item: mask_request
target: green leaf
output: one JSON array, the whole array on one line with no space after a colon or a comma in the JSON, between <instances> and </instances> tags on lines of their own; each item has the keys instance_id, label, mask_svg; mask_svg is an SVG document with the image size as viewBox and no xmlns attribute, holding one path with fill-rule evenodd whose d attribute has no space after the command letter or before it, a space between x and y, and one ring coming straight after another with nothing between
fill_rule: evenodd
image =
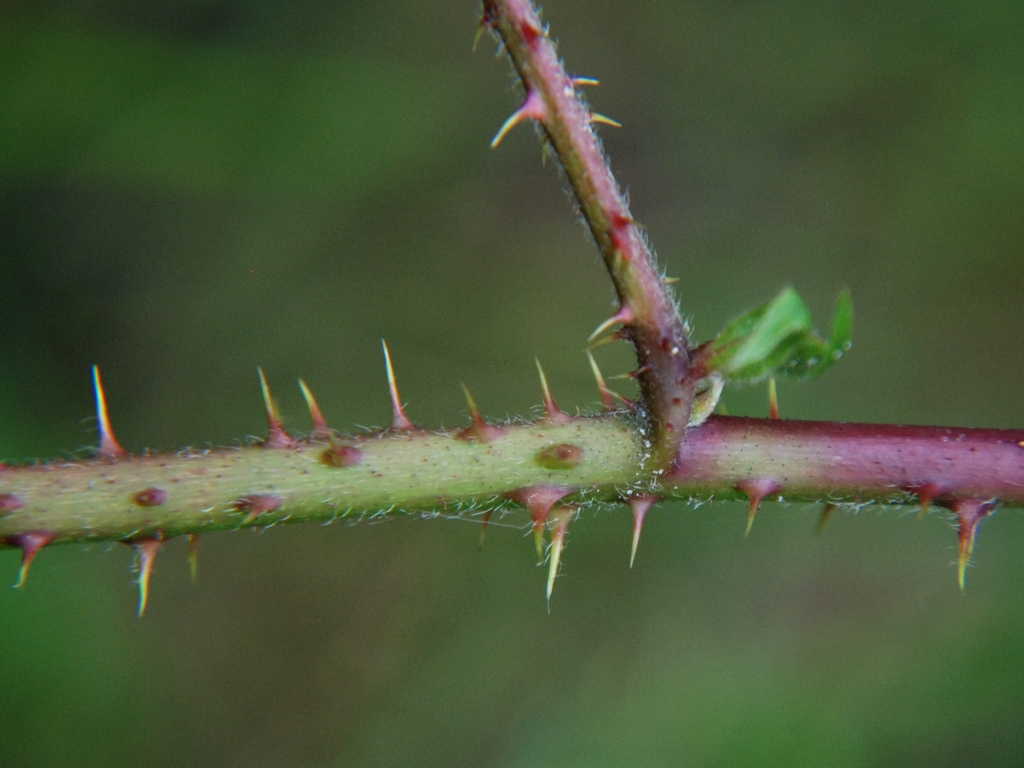
<instances>
[{"instance_id":1,"label":"green leaf","mask_svg":"<svg viewBox=\"0 0 1024 768\"><path fill-rule=\"evenodd\" d=\"M794 289L787 287L774 300L743 315L730 323L717 338L705 345L698 357L698 363L707 374L718 372L730 381L752 381L770 375L798 377L817 376L839 359L850 348L853 322L852 300L849 291L843 290L838 297L830 335L827 341L821 338L814 329L810 313L805 304Z\"/></svg>"}]
</instances>

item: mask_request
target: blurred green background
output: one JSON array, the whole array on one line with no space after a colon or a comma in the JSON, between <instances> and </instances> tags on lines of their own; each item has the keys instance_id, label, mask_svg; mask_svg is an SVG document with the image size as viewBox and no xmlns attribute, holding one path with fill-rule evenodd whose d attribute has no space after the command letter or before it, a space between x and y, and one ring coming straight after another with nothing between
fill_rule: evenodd
<instances>
[{"instance_id":1,"label":"blurred green background","mask_svg":"<svg viewBox=\"0 0 1024 768\"><path fill-rule=\"evenodd\" d=\"M0 765L215 766L1024 765L1024 521L1008 510L983 525L965 596L955 586L955 533L938 512L919 524L910 511L840 515L815 539L815 507L766 505L746 540L742 505L669 505L651 513L634 571L627 569L630 519L624 508L587 513L574 525L549 616L525 531L496 527L479 553L475 524L402 519L379 525L286 528L203 537L199 585L189 585L182 543L173 541L158 560L147 617L135 620L130 551L122 545L54 548L39 556L25 591L0 590ZM10 461L68 455L95 440L88 365L101 364L117 436L131 451L228 444L264 431L254 366L263 365L292 427L308 428L295 377L308 380L333 426L382 425L389 417L378 339L388 338L411 417L429 426L463 421L462 379L489 416L526 415L540 403L532 355L540 356L561 405L592 407L598 398L583 353L584 338L613 308L610 281L531 130L519 128L493 153L486 143L521 98L489 41L473 55L473 0L304 2L268 0L7 0L0 22L0 453ZM1024 7L1020 3L549 1L545 9L572 72L601 79L590 100L625 127L600 130L613 163L676 286L699 339L793 283L825 324L839 286L851 287L857 308L854 351L820 381L779 387L785 417L1024 427L1020 317L1024 299ZM766 414L763 386L726 392L730 413ZM627 369L626 347L598 350L606 375ZM18 557L8 550L0 561L12 581Z\"/></svg>"}]
</instances>

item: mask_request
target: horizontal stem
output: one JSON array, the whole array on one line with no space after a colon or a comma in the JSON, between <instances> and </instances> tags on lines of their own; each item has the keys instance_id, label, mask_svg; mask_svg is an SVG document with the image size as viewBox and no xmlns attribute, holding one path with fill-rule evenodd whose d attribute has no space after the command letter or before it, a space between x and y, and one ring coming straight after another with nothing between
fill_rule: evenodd
<instances>
[{"instance_id":1,"label":"horizontal stem","mask_svg":"<svg viewBox=\"0 0 1024 768\"><path fill-rule=\"evenodd\" d=\"M607 502L642 493L683 499L748 498L752 481L772 489L765 497L807 501L907 503L921 497L949 506L959 499L997 500L1003 505L1024 506L1024 430L966 429L716 417L687 432L672 473L653 486L641 467L640 432L625 416L612 415L575 419L567 424L519 424L503 426L496 439L480 443L457 432L389 432L336 442L300 441L287 448L252 447L136 457L93 459L0 469L0 538L44 530L58 542L138 539L290 522L329 521L336 518L404 512L467 514L512 506L507 496L529 486L563 487L573 503Z\"/></svg>"}]
</instances>

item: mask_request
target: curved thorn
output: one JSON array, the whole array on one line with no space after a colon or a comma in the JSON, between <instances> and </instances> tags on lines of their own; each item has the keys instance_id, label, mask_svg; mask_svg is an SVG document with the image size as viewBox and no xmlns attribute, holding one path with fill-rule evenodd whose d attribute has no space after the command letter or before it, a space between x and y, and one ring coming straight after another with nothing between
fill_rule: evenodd
<instances>
[{"instance_id":1,"label":"curved thorn","mask_svg":"<svg viewBox=\"0 0 1024 768\"><path fill-rule=\"evenodd\" d=\"M139 590L139 598L137 615L140 619L144 615L148 602L150 578L155 560L163 541L163 535L158 532L156 536L137 539L129 542L136 552L139 566L139 576L137 581Z\"/></svg>"},{"instance_id":2,"label":"curved thorn","mask_svg":"<svg viewBox=\"0 0 1024 768\"><path fill-rule=\"evenodd\" d=\"M615 411L615 405L612 393L606 386L604 380L597 364L591 352L587 349L587 355L591 368L596 380L603 408L606 411Z\"/></svg>"},{"instance_id":3,"label":"curved thorn","mask_svg":"<svg viewBox=\"0 0 1024 768\"><path fill-rule=\"evenodd\" d=\"M263 371L261 367L256 367L267 414L268 435L261 445L268 448L284 448L293 446L294 442L284 429L274 403Z\"/></svg>"},{"instance_id":4,"label":"curved thorn","mask_svg":"<svg viewBox=\"0 0 1024 768\"><path fill-rule=\"evenodd\" d=\"M300 378L298 381L300 389L309 409L313 428L312 436L315 438L325 438L329 437L331 433L314 397L305 382Z\"/></svg>"},{"instance_id":5,"label":"curved thorn","mask_svg":"<svg viewBox=\"0 0 1024 768\"><path fill-rule=\"evenodd\" d=\"M589 344L612 326L619 323L628 324L632 322L634 318L631 310L624 304L617 312L602 323L591 333L587 340Z\"/></svg>"},{"instance_id":6,"label":"curved thorn","mask_svg":"<svg viewBox=\"0 0 1024 768\"><path fill-rule=\"evenodd\" d=\"M409 420L404 411L398 391L389 350L386 341L381 340L386 366L386 371L393 414L392 429L399 431L410 431L416 429L415 425Z\"/></svg>"},{"instance_id":7,"label":"curved thorn","mask_svg":"<svg viewBox=\"0 0 1024 768\"><path fill-rule=\"evenodd\" d=\"M573 420L571 416L565 412L561 411L554 400L549 387L545 374L538 358L535 355L535 361L540 379L542 388L542 396L545 413L544 420L552 424L568 424Z\"/></svg>"},{"instance_id":8,"label":"curved thorn","mask_svg":"<svg viewBox=\"0 0 1024 768\"><path fill-rule=\"evenodd\" d=\"M20 548L23 552L17 580L12 588L22 589L26 582L29 569L37 553L44 547L51 543L57 537L53 532L38 530L40 531L31 531L6 537L3 540L6 544Z\"/></svg>"},{"instance_id":9,"label":"curved thorn","mask_svg":"<svg viewBox=\"0 0 1024 768\"><path fill-rule=\"evenodd\" d=\"M621 128L623 125L619 122L599 113L591 112L590 118L592 123L596 123L605 124L614 127Z\"/></svg>"},{"instance_id":10,"label":"curved thorn","mask_svg":"<svg viewBox=\"0 0 1024 768\"><path fill-rule=\"evenodd\" d=\"M105 458L116 458L126 456L126 452L119 444L115 437L109 421L107 406L98 366L94 364L92 367L99 437L98 455Z\"/></svg>"},{"instance_id":11,"label":"curved thorn","mask_svg":"<svg viewBox=\"0 0 1024 768\"><path fill-rule=\"evenodd\" d=\"M588 77L574 77L570 79L573 86L599 86L601 82L597 79Z\"/></svg>"},{"instance_id":12,"label":"curved thorn","mask_svg":"<svg viewBox=\"0 0 1024 768\"><path fill-rule=\"evenodd\" d=\"M542 122L546 119L547 111L541 96L538 91L530 91L522 104L503 124L490 143L490 149L496 148L510 131L517 125L527 119L532 119Z\"/></svg>"},{"instance_id":13,"label":"curved thorn","mask_svg":"<svg viewBox=\"0 0 1024 768\"><path fill-rule=\"evenodd\" d=\"M768 379L769 416L769 419L780 419L780 414L778 404L776 381L773 376Z\"/></svg>"}]
</instances>

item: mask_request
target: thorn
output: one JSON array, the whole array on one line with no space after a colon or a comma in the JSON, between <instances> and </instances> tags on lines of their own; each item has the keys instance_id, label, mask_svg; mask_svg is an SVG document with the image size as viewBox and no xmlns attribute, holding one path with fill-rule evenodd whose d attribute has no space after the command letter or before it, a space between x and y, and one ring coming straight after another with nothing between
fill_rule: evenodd
<instances>
[{"instance_id":1,"label":"thorn","mask_svg":"<svg viewBox=\"0 0 1024 768\"><path fill-rule=\"evenodd\" d=\"M615 324L628 324L632 323L634 318L631 310L626 305L622 305L620 309L613 315L607 319L596 328L587 339L588 343L592 343L595 339Z\"/></svg>"},{"instance_id":2,"label":"thorn","mask_svg":"<svg viewBox=\"0 0 1024 768\"><path fill-rule=\"evenodd\" d=\"M481 17L478 23L473 42L471 52L475 54L480 41L485 33L490 27L490 22L486 16L481 16Z\"/></svg>"},{"instance_id":3,"label":"thorn","mask_svg":"<svg viewBox=\"0 0 1024 768\"><path fill-rule=\"evenodd\" d=\"M187 555L191 581L194 585L197 581L198 567L198 547L199 539L198 534L193 533L189 533L187 538L188 542Z\"/></svg>"},{"instance_id":4,"label":"thorn","mask_svg":"<svg viewBox=\"0 0 1024 768\"><path fill-rule=\"evenodd\" d=\"M585 86L599 86L601 82L597 79L588 77L571 77L571 82L574 87Z\"/></svg>"},{"instance_id":5,"label":"thorn","mask_svg":"<svg viewBox=\"0 0 1024 768\"><path fill-rule=\"evenodd\" d=\"M612 411L616 410L612 392L606 386L604 380L597 364L591 352L587 349L587 354L591 368L596 380L603 408L606 411Z\"/></svg>"},{"instance_id":6,"label":"thorn","mask_svg":"<svg viewBox=\"0 0 1024 768\"><path fill-rule=\"evenodd\" d=\"M815 535L820 535L823 531L831 516L837 507L837 505L833 503L826 503L823 508L816 528Z\"/></svg>"},{"instance_id":7,"label":"thorn","mask_svg":"<svg viewBox=\"0 0 1024 768\"><path fill-rule=\"evenodd\" d=\"M745 535L749 534L761 501L767 496L778 493L783 487L777 482L769 478L753 478L742 481L735 486L737 490L747 496L750 503Z\"/></svg>"},{"instance_id":8,"label":"thorn","mask_svg":"<svg viewBox=\"0 0 1024 768\"><path fill-rule=\"evenodd\" d=\"M659 497L648 495L630 497L625 500L632 510L634 519L633 534L630 561L630 568L632 569L640 538L642 527L647 513L652 505L659 500Z\"/></svg>"},{"instance_id":9,"label":"thorn","mask_svg":"<svg viewBox=\"0 0 1024 768\"><path fill-rule=\"evenodd\" d=\"M906 490L917 495L920 503L920 508L917 518L919 520L923 519L927 514L933 501L942 494L946 492L946 488L937 483L931 482L927 482L919 485L907 487Z\"/></svg>"},{"instance_id":10,"label":"thorn","mask_svg":"<svg viewBox=\"0 0 1024 768\"><path fill-rule=\"evenodd\" d=\"M611 376L610 379L615 380L623 380L638 379L645 373L651 370L651 366L649 364L645 364L633 371L627 373Z\"/></svg>"},{"instance_id":11,"label":"thorn","mask_svg":"<svg viewBox=\"0 0 1024 768\"><path fill-rule=\"evenodd\" d=\"M769 377L768 386L769 410L769 419L780 419L778 404L776 382L775 377Z\"/></svg>"},{"instance_id":12,"label":"thorn","mask_svg":"<svg viewBox=\"0 0 1024 768\"><path fill-rule=\"evenodd\" d=\"M26 582L29 569L34 558L41 549L49 544L56 538L56 534L48 531L36 530L4 537L3 542L8 545L20 548L22 552L22 558L17 581L13 587L21 590Z\"/></svg>"},{"instance_id":13,"label":"thorn","mask_svg":"<svg viewBox=\"0 0 1024 768\"><path fill-rule=\"evenodd\" d=\"M96 406L99 437L98 455L104 458L119 458L127 455L125 450L121 447L115 437L109 421L107 406L98 366L93 364L92 368Z\"/></svg>"},{"instance_id":14,"label":"thorn","mask_svg":"<svg viewBox=\"0 0 1024 768\"><path fill-rule=\"evenodd\" d=\"M478 549L482 549L486 538L487 528L493 512L493 510L488 510L483 513L480 536L478 545Z\"/></svg>"},{"instance_id":15,"label":"thorn","mask_svg":"<svg viewBox=\"0 0 1024 768\"><path fill-rule=\"evenodd\" d=\"M562 411L558 407L551 394L545 374L538 358L534 357L540 379L542 388L542 396L545 412L544 421L550 424L557 425L563 425L571 423L573 419L570 415Z\"/></svg>"},{"instance_id":16,"label":"thorn","mask_svg":"<svg viewBox=\"0 0 1024 768\"><path fill-rule=\"evenodd\" d=\"M506 120L492 140L490 145L491 149L496 148L510 131L521 122L528 119L532 119L542 122L547 118L547 111L542 98L538 91L530 90L520 108Z\"/></svg>"},{"instance_id":17,"label":"thorn","mask_svg":"<svg viewBox=\"0 0 1024 768\"><path fill-rule=\"evenodd\" d=\"M973 551L976 531L980 521L990 514L995 504L995 500L982 501L977 499L965 499L959 498L951 501L945 505L957 515L959 524L958 531L958 582L962 592L965 588L965 571Z\"/></svg>"},{"instance_id":18,"label":"thorn","mask_svg":"<svg viewBox=\"0 0 1024 768\"><path fill-rule=\"evenodd\" d=\"M490 443L505 434L502 428L488 424L481 414L465 384L460 382L465 395L471 420L471 425L456 434L457 439L476 441L482 443Z\"/></svg>"},{"instance_id":19,"label":"thorn","mask_svg":"<svg viewBox=\"0 0 1024 768\"><path fill-rule=\"evenodd\" d=\"M284 429L275 406L272 400L269 388L262 368L257 367L260 384L267 414L268 428L268 436L262 443L263 447L274 449L283 448L289 448L294 446L294 442Z\"/></svg>"},{"instance_id":20,"label":"thorn","mask_svg":"<svg viewBox=\"0 0 1024 768\"><path fill-rule=\"evenodd\" d=\"M135 549L138 560L139 576L137 581L139 590L139 599L137 616L142 619L148 602L149 588L149 582L156 556L164 540L163 534L159 531L152 537L148 537L131 540L127 542Z\"/></svg>"},{"instance_id":21,"label":"thorn","mask_svg":"<svg viewBox=\"0 0 1024 768\"><path fill-rule=\"evenodd\" d=\"M549 569L546 588L546 598L548 606L548 612L550 612L550 601L553 590L554 581L558 571L568 525L577 510L571 507L558 507L552 510L551 517L552 541L549 562Z\"/></svg>"},{"instance_id":22,"label":"thorn","mask_svg":"<svg viewBox=\"0 0 1024 768\"><path fill-rule=\"evenodd\" d=\"M614 127L621 128L622 124L615 120L599 113L591 112L590 118L592 123L596 123L605 124Z\"/></svg>"},{"instance_id":23,"label":"thorn","mask_svg":"<svg viewBox=\"0 0 1024 768\"><path fill-rule=\"evenodd\" d=\"M527 486L505 494L506 497L526 507L531 517L539 565L543 560L544 530L548 515L552 507L559 501L574 490L570 487L560 486L537 485Z\"/></svg>"},{"instance_id":24,"label":"thorn","mask_svg":"<svg viewBox=\"0 0 1024 768\"><path fill-rule=\"evenodd\" d=\"M300 378L298 381L300 389L306 401L310 414L313 426L312 437L318 439L325 439L330 437L331 433L314 397L304 381Z\"/></svg>"},{"instance_id":25,"label":"thorn","mask_svg":"<svg viewBox=\"0 0 1024 768\"><path fill-rule=\"evenodd\" d=\"M619 330L600 338L593 342L588 344L587 349L591 350L609 343L625 339L626 335L624 330Z\"/></svg>"},{"instance_id":26,"label":"thorn","mask_svg":"<svg viewBox=\"0 0 1024 768\"><path fill-rule=\"evenodd\" d=\"M392 430L403 432L416 430L416 426L409 420L404 411L399 395L396 383L392 364L388 348L386 342L382 339L382 346L385 359L389 391L392 406L393 414Z\"/></svg>"},{"instance_id":27,"label":"thorn","mask_svg":"<svg viewBox=\"0 0 1024 768\"><path fill-rule=\"evenodd\" d=\"M663 284L667 285L671 285L676 283L682 278L664 276L662 279Z\"/></svg>"}]
</instances>

